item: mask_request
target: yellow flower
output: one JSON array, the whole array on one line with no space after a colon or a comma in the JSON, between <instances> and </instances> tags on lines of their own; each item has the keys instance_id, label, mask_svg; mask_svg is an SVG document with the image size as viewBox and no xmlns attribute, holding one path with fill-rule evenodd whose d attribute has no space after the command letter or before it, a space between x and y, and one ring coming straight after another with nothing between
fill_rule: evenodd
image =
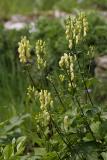
<instances>
[{"instance_id":1,"label":"yellow flower","mask_svg":"<svg viewBox=\"0 0 107 160\"><path fill-rule=\"evenodd\" d=\"M59 62L59 66L62 67L60 68L64 70L65 68L67 72L71 79L71 82L74 78L74 68L73 70L74 66L73 61L73 56L69 55L71 54L64 53L64 54L61 58Z\"/></svg>"},{"instance_id":2,"label":"yellow flower","mask_svg":"<svg viewBox=\"0 0 107 160\"><path fill-rule=\"evenodd\" d=\"M29 39L28 41L26 37L24 37L20 40L22 41L17 44L19 44L19 48L18 49L20 62L24 63L28 62L27 61L30 57L30 48Z\"/></svg>"},{"instance_id":3,"label":"yellow flower","mask_svg":"<svg viewBox=\"0 0 107 160\"><path fill-rule=\"evenodd\" d=\"M36 42L35 50L36 50L37 61L37 65L38 69L45 68L46 66L46 59L45 61L46 57L46 46L45 41L39 40Z\"/></svg>"},{"instance_id":4,"label":"yellow flower","mask_svg":"<svg viewBox=\"0 0 107 160\"><path fill-rule=\"evenodd\" d=\"M88 24L87 19L84 13L82 11L78 16L73 18L71 17L69 17L66 21L66 28L65 35L66 33L66 38L68 41L68 45L71 50L74 44L75 45L79 43L83 38L84 37L86 36L88 29Z\"/></svg>"}]
</instances>

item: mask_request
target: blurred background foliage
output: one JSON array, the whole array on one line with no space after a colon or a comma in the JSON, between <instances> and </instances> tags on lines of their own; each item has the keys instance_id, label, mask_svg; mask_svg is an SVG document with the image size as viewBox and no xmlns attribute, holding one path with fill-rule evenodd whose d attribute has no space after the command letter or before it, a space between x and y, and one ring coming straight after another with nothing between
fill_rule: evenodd
<instances>
[{"instance_id":1,"label":"blurred background foliage","mask_svg":"<svg viewBox=\"0 0 107 160\"><path fill-rule=\"evenodd\" d=\"M99 0L101 1L95 0L63 0L45 0L25 0L21 1L17 0L9 0L11 1L5 0L1 0L0 3L0 18L2 17L7 18L13 14L19 13L22 14L30 14L34 13L38 11L42 11L53 10L57 9L63 11L70 12L76 9L85 9L98 10L96 9L102 10L106 10L107 8L107 0Z\"/></svg>"}]
</instances>

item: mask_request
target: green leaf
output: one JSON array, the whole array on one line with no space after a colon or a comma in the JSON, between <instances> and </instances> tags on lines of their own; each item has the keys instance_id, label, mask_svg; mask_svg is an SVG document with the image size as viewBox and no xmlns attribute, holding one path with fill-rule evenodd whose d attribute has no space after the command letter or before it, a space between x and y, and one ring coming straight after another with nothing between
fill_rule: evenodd
<instances>
[{"instance_id":1,"label":"green leaf","mask_svg":"<svg viewBox=\"0 0 107 160\"><path fill-rule=\"evenodd\" d=\"M17 151L16 155L20 155L24 150L25 146L23 145L25 145L26 137L24 136L20 137L19 137L16 142L17 146L16 149L17 147Z\"/></svg>"},{"instance_id":2,"label":"green leaf","mask_svg":"<svg viewBox=\"0 0 107 160\"><path fill-rule=\"evenodd\" d=\"M54 152L48 152L43 158L42 160L58 160L57 154Z\"/></svg>"},{"instance_id":3,"label":"green leaf","mask_svg":"<svg viewBox=\"0 0 107 160\"><path fill-rule=\"evenodd\" d=\"M104 160L107 160L107 152L102 152L101 154Z\"/></svg>"},{"instance_id":4,"label":"green leaf","mask_svg":"<svg viewBox=\"0 0 107 160\"><path fill-rule=\"evenodd\" d=\"M6 146L3 151L3 153L4 159L9 160L13 155L14 157L14 150L11 145L6 145Z\"/></svg>"},{"instance_id":5,"label":"green leaf","mask_svg":"<svg viewBox=\"0 0 107 160\"><path fill-rule=\"evenodd\" d=\"M95 152L91 153L91 154L87 156L87 160L99 160L98 155L98 153L96 152Z\"/></svg>"},{"instance_id":6,"label":"green leaf","mask_svg":"<svg viewBox=\"0 0 107 160\"><path fill-rule=\"evenodd\" d=\"M44 156L46 153L46 149L44 148L35 148L34 151L35 155L43 157L41 156Z\"/></svg>"},{"instance_id":7,"label":"green leaf","mask_svg":"<svg viewBox=\"0 0 107 160\"><path fill-rule=\"evenodd\" d=\"M82 139L86 142L93 141L93 137L92 137L91 133L87 133L85 137Z\"/></svg>"},{"instance_id":8,"label":"green leaf","mask_svg":"<svg viewBox=\"0 0 107 160\"><path fill-rule=\"evenodd\" d=\"M107 112L103 112L101 115L101 118L105 120L107 120Z\"/></svg>"},{"instance_id":9,"label":"green leaf","mask_svg":"<svg viewBox=\"0 0 107 160\"><path fill-rule=\"evenodd\" d=\"M101 122L99 121L95 122L93 122L90 126L92 131L98 139L99 137L100 139L101 134L100 136L100 132Z\"/></svg>"}]
</instances>

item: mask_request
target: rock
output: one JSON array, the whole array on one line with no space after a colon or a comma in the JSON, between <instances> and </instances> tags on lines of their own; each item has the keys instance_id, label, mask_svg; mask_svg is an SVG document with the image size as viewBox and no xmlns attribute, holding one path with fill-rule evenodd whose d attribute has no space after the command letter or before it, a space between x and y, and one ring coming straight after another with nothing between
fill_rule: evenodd
<instances>
[{"instance_id":1,"label":"rock","mask_svg":"<svg viewBox=\"0 0 107 160\"><path fill-rule=\"evenodd\" d=\"M24 16L22 15L14 15L6 22L4 24L5 29L10 30L14 29L19 30L25 28L26 26L30 26L30 32L35 32L36 30L34 23L35 23L37 19L41 16L46 16L50 18L56 18L65 19L70 16L74 17L76 15L74 14L68 14L64 12L62 12L58 10L53 10L55 11L48 12L44 12L36 13L33 15Z\"/></svg>"},{"instance_id":2,"label":"rock","mask_svg":"<svg viewBox=\"0 0 107 160\"><path fill-rule=\"evenodd\" d=\"M97 79L102 80L107 80L107 55L106 55L104 56L103 56L96 58L95 62L96 61L95 75Z\"/></svg>"},{"instance_id":3,"label":"rock","mask_svg":"<svg viewBox=\"0 0 107 160\"><path fill-rule=\"evenodd\" d=\"M13 15L10 20L14 22L20 22L18 21L22 22L26 22L28 18L26 16L18 15Z\"/></svg>"},{"instance_id":4,"label":"rock","mask_svg":"<svg viewBox=\"0 0 107 160\"><path fill-rule=\"evenodd\" d=\"M70 15L66 13L58 10L55 10L53 14L54 17L57 18L65 18L69 16Z\"/></svg>"},{"instance_id":5,"label":"rock","mask_svg":"<svg viewBox=\"0 0 107 160\"><path fill-rule=\"evenodd\" d=\"M31 27L30 28L30 32L34 32L37 30L33 27L35 27L34 23L36 18L34 17L36 16L27 16L17 15L13 15L10 20L4 23L4 25L5 29L10 30L14 30L12 29L19 30L25 28L27 26Z\"/></svg>"},{"instance_id":6,"label":"rock","mask_svg":"<svg viewBox=\"0 0 107 160\"><path fill-rule=\"evenodd\" d=\"M4 24L5 29L9 30L13 30L14 29L19 30L25 28L26 24L27 23L21 22L15 22L9 21Z\"/></svg>"}]
</instances>

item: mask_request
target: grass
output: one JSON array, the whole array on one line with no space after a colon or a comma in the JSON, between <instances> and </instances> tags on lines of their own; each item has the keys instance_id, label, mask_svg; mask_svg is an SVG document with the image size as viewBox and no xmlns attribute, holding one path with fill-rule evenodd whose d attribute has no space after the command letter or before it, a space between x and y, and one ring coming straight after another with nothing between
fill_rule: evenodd
<instances>
[{"instance_id":1,"label":"grass","mask_svg":"<svg viewBox=\"0 0 107 160\"><path fill-rule=\"evenodd\" d=\"M0 112L2 112L5 114L0 116L0 121L12 116L16 113L14 112L19 113L22 109L23 101L24 95L25 97L23 90L27 89L26 88L27 82L27 78L26 80L26 84L24 81L25 73L22 72L21 67L19 67L19 62L17 54L17 47L18 41L19 41L22 34L26 32L26 31L23 30L18 32L16 31L11 31L9 32L4 30L4 29L1 25L0 30L0 69L0 95L1 93L0 100ZM17 111L16 109L17 107Z\"/></svg>"}]
</instances>

